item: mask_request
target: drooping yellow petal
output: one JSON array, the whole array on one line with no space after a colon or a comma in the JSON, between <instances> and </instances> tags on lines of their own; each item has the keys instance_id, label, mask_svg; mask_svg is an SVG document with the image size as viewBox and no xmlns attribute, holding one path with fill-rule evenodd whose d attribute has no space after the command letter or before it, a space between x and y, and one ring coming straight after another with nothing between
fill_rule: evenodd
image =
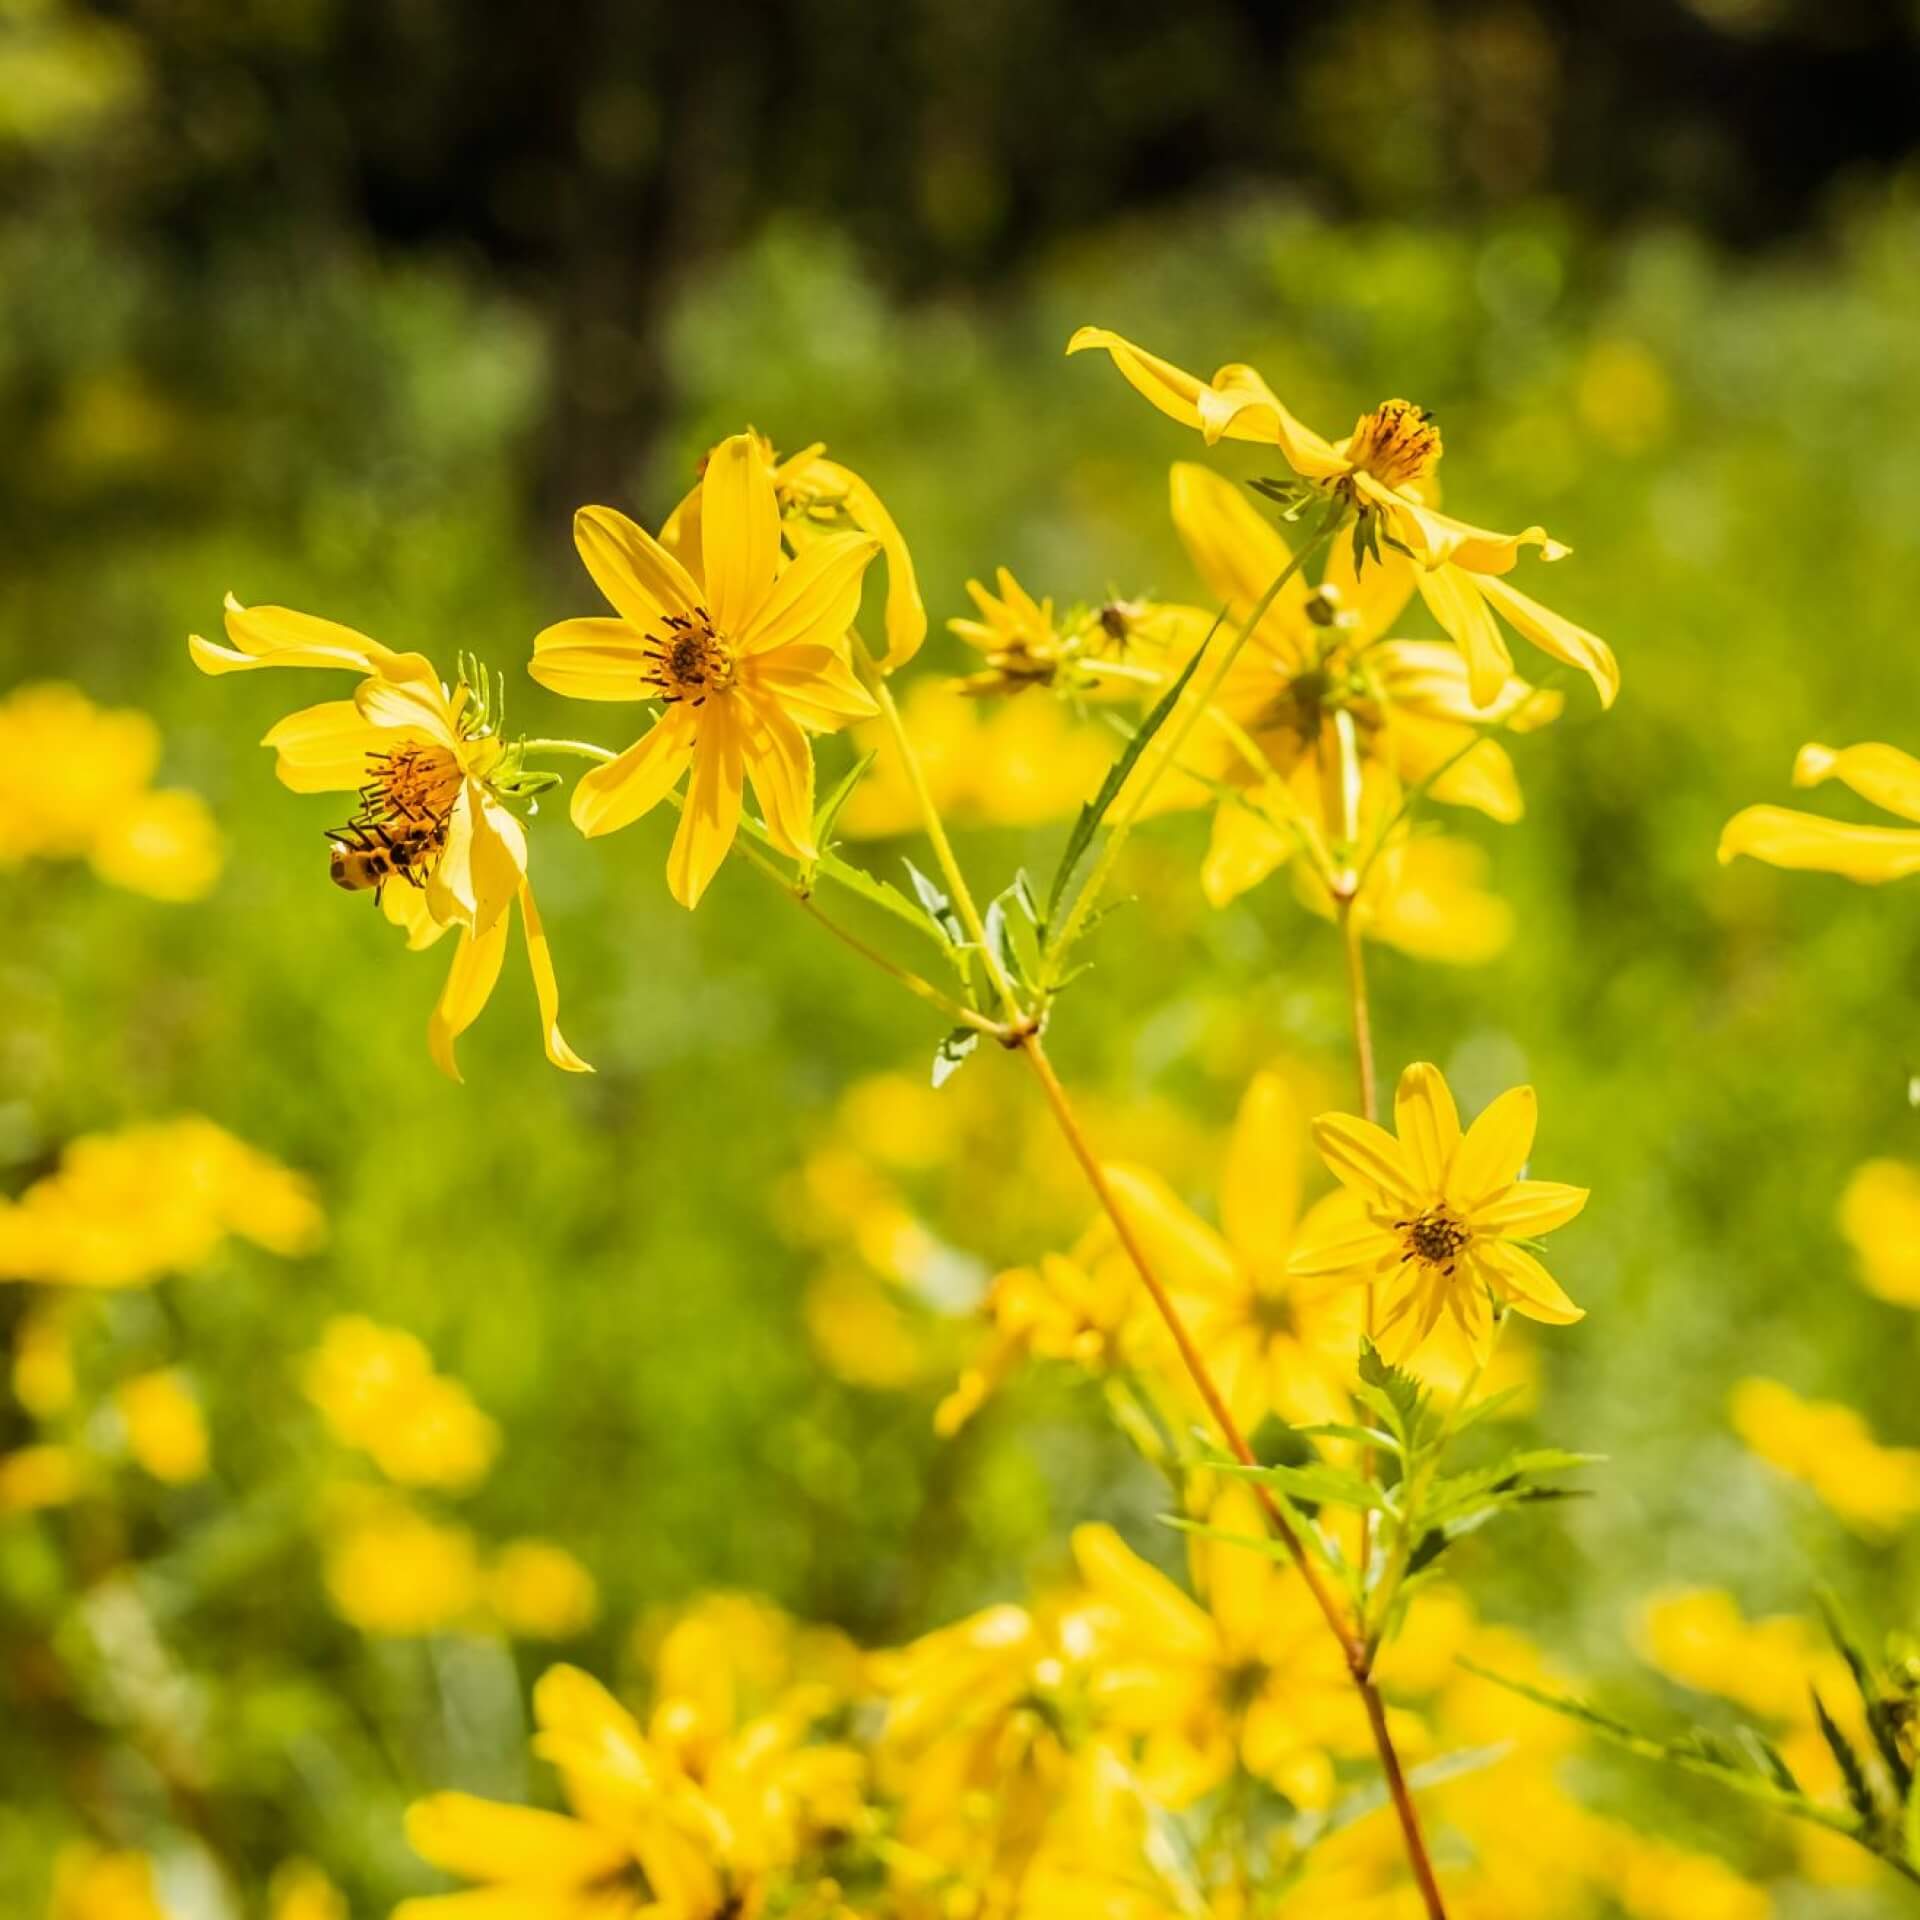
<instances>
[{"instance_id":1,"label":"drooping yellow petal","mask_svg":"<svg viewBox=\"0 0 1920 1920\"><path fill-rule=\"evenodd\" d=\"M1554 1325L1570 1324L1584 1317L1584 1310L1575 1304L1537 1259L1523 1248L1506 1241L1475 1242L1468 1259L1493 1277L1494 1291L1509 1301L1514 1310L1531 1319Z\"/></svg>"},{"instance_id":2,"label":"drooping yellow petal","mask_svg":"<svg viewBox=\"0 0 1920 1920\"><path fill-rule=\"evenodd\" d=\"M1470 696L1476 708L1490 707L1512 675L1512 656L1474 576L1456 568L1444 566L1417 574L1421 594L1438 623L1458 645L1466 663Z\"/></svg>"},{"instance_id":3,"label":"drooping yellow petal","mask_svg":"<svg viewBox=\"0 0 1920 1920\"><path fill-rule=\"evenodd\" d=\"M1409 1065L1401 1076L1395 1095L1395 1128L1417 1184L1424 1194L1437 1197L1444 1189L1455 1151L1461 1143L1461 1128L1455 1103L1442 1073L1430 1063L1420 1062Z\"/></svg>"},{"instance_id":4,"label":"drooping yellow petal","mask_svg":"<svg viewBox=\"0 0 1920 1920\"><path fill-rule=\"evenodd\" d=\"M814 765L811 748L802 730L773 699L756 700L743 696L742 752L745 769L769 832L782 849L796 859L813 860L819 856L813 837Z\"/></svg>"},{"instance_id":5,"label":"drooping yellow petal","mask_svg":"<svg viewBox=\"0 0 1920 1920\"><path fill-rule=\"evenodd\" d=\"M1582 1211L1590 1194L1587 1189L1557 1182L1528 1179L1516 1181L1472 1213L1470 1222L1478 1231L1513 1238L1533 1238L1567 1224Z\"/></svg>"},{"instance_id":6,"label":"drooping yellow petal","mask_svg":"<svg viewBox=\"0 0 1920 1920\"><path fill-rule=\"evenodd\" d=\"M1532 1150L1537 1123L1538 1099L1531 1085L1508 1090L1489 1104L1475 1120L1457 1150L1444 1195L1456 1212L1473 1214L1517 1180Z\"/></svg>"},{"instance_id":7,"label":"drooping yellow petal","mask_svg":"<svg viewBox=\"0 0 1920 1920\"><path fill-rule=\"evenodd\" d=\"M741 732L727 700L712 701L701 716L692 756L692 774L680 823L668 857L669 890L684 907L695 908L736 837L741 807L744 772Z\"/></svg>"},{"instance_id":8,"label":"drooping yellow petal","mask_svg":"<svg viewBox=\"0 0 1920 1920\"><path fill-rule=\"evenodd\" d=\"M1341 1183L1368 1200L1389 1208L1418 1211L1426 1200L1404 1146L1382 1127L1356 1116L1334 1113L1319 1116L1313 1123L1314 1140L1324 1160Z\"/></svg>"},{"instance_id":9,"label":"drooping yellow petal","mask_svg":"<svg viewBox=\"0 0 1920 1920\"><path fill-rule=\"evenodd\" d=\"M363 673L383 672L399 662L410 672L423 663L421 655L403 656L347 626L279 606L245 607L230 593L226 598L225 624L231 647L223 647L194 635L189 638L190 655L203 672L214 675L263 667L337 668Z\"/></svg>"},{"instance_id":10,"label":"drooping yellow petal","mask_svg":"<svg viewBox=\"0 0 1920 1920\"><path fill-rule=\"evenodd\" d=\"M1257 1074L1244 1095L1227 1149L1221 1180L1221 1216L1227 1238L1242 1260L1257 1272L1279 1271L1298 1219L1304 1125L1298 1102L1283 1075L1270 1070Z\"/></svg>"},{"instance_id":11,"label":"drooping yellow petal","mask_svg":"<svg viewBox=\"0 0 1920 1920\"><path fill-rule=\"evenodd\" d=\"M1210 445L1223 437L1276 444L1294 470L1312 481L1333 478L1345 471L1345 463L1326 440L1295 418L1273 394L1255 370L1239 363L1221 367L1209 384L1105 329L1084 326L1075 333L1066 348L1069 354L1091 349L1105 349L1124 378L1157 409L1183 424L1199 429Z\"/></svg>"},{"instance_id":12,"label":"drooping yellow petal","mask_svg":"<svg viewBox=\"0 0 1920 1920\"><path fill-rule=\"evenodd\" d=\"M1920 822L1920 760L1884 743L1865 743L1837 750L1812 742L1799 751L1792 776L1796 786L1812 787L1834 777L1872 804L1911 821Z\"/></svg>"},{"instance_id":13,"label":"drooping yellow petal","mask_svg":"<svg viewBox=\"0 0 1920 1920\"><path fill-rule=\"evenodd\" d=\"M888 644L881 668L891 674L912 659L924 641L928 622L909 549L893 518L872 488L861 476L833 461L817 458L811 465L812 477L839 498L842 509L855 525L880 540L888 575L885 622Z\"/></svg>"},{"instance_id":14,"label":"drooping yellow petal","mask_svg":"<svg viewBox=\"0 0 1920 1920\"><path fill-rule=\"evenodd\" d=\"M537 633L528 672L537 683L563 696L577 699L630 702L648 698L653 690L644 677L648 663L641 651L641 636L623 618L583 617L558 622Z\"/></svg>"},{"instance_id":15,"label":"drooping yellow petal","mask_svg":"<svg viewBox=\"0 0 1920 1920\"><path fill-rule=\"evenodd\" d=\"M459 1035L473 1024L485 1007L499 978L508 934L508 921L503 914L484 933L463 929L441 996L429 1019L428 1042L431 1055L443 1073L458 1083L462 1080L457 1063L455 1045Z\"/></svg>"},{"instance_id":16,"label":"drooping yellow petal","mask_svg":"<svg viewBox=\"0 0 1920 1920\"><path fill-rule=\"evenodd\" d=\"M270 729L261 742L278 754L276 773L282 783L297 793L357 790L368 778L366 763L369 752L383 750L392 744L392 736L371 724L353 699L321 703L287 716Z\"/></svg>"},{"instance_id":17,"label":"drooping yellow petal","mask_svg":"<svg viewBox=\"0 0 1920 1920\"><path fill-rule=\"evenodd\" d=\"M857 615L864 571L881 549L877 540L863 533L845 533L810 541L786 569L735 640L741 652L756 656L798 643L838 645Z\"/></svg>"},{"instance_id":18,"label":"drooping yellow petal","mask_svg":"<svg viewBox=\"0 0 1920 1920\"><path fill-rule=\"evenodd\" d=\"M1504 574L1514 566L1523 547L1537 547L1545 559L1558 560L1570 551L1535 524L1516 534L1501 533L1471 525L1415 499L1409 491L1390 487L1368 474L1358 474L1355 483L1388 521L1396 537L1428 568L1452 564L1482 577Z\"/></svg>"},{"instance_id":19,"label":"drooping yellow petal","mask_svg":"<svg viewBox=\"0 0 1920 1920\"><path fill-rule=\"evenodd\" d=\"M524 826L483 784L470 779L464 783L448 822L445 846L427 881L427 894L435 918L471 926L476 932L486 933L503 917L516 895L527 868L528 852Z\"/></svg>"},{"instance_id":20,"label":"drooping yellow petal","mask_svg":"<svg viewBox=\"0 0 1920 1920\"><path fill-rule=\"evenodd\" d=\"M707 603L719 633L730 638L744 636L772 586L780 558L780 522L771 473L756 435L744 433L731 436L710 452L701 487L701 533Z\"/></svg>"},{"instance_id":21,"label":"drooping yellow petal","mask_svg":"<svg viewBox=\"0 0 1920 1920\"><path fill-rule=\"evenodd\" d=\"M381 890L380 897L383 917L406 933L408 950L412 951L425 950L450 931L453 923L436 920L431 911L425 888L401 878L389 881Z\"/></svg>"},{"instance_id":22,"label":"drooping yellow petal","mask_svg":"<svg viewBox=\"0 0 1920 1920\"><path fill-rule=\"evenodd\" d=\"M1176 1660L1205 1661L1218 1645L1215 1629L1205 1612L1161 1574L1135 1555L1111 1526L1087 1523L1075 1528L1071 1538L1072 1553L1082 1576L1094 1593L1121 1613L1132 1636Z\"/></svg>"},{"instance_id":23,"label":"drooping yellow petal","mask_svg":"<svg viewBox=\"0 0 1920 1920\"><path fill-rule=\"evenodd\" d=\"M1717 857L1724 865L1742 853L1781 868L1834 873L1869 886L1907 877L1920 869L1920 830L1856 825L1774 806L1756 806L1742 810L1728 822L1721 835Z\"/></svg>"},{"instance_id":24,"label":"drooping yellow petal","mask_svg":"<svg viewBox=\"0 0 1920 1920\"><path fill-rule=\"evenodd\" d=\"M1482 573L1476 577L1478 587L1499 614L1523 636L1546 653L1586 674L1598 692L1603 708L1612 706L1620 688L1620 673L1614 654L1602 639L1523 594L1504 580Z\"/></svg>"},{"instance_id":25,"label":"drooping yellow petal","mask_svg":"<svg viewBox=\"0 0 1920 1920\"><path fill-rule=\"evenodd\" d=\"M675 786L690 761L699 718L688 704L678 703L642 738L610 762L590 769L576 784L570 806L571 820L583 835L594 837L618 830L650 811Z\"/></svg>"},{"instance_id":26,"label":"drooping yellow petal","mask_svg":"<svg viewBox=\"0 0 1920 1920\"><path fill-rule=\"evenodd\" d=\"M1258 511L1242 489L1210 469L1191 462L1175 462L1170 471L1171 510L1175 528L1210 595L1226 606L1229 619L1241 623L1278 576L1287 568L1293 556L1279 531ZM1261 622L1257 637L1292 661L1301 653L1297 628L1307 591L1303 578L1295 573Z\"/></svg>"},{"instance_id":27,"label":"drooping yellow petal","mask_svg":"<svg viewBox=\"0 0 1920 1920\"><path fill-rule=\"evenodd\" d=\"M1368 654L1390 702L1399 709L1412 711L1423 717L1477 726L1497 724L1516 732L1534 731L1559 717L1566 703L1559 689L1539 689L1517 675L1511 676L1490 705L1483 707L1471 698L1465 656L1454 647L1443 642L1395 640L1380 644Z\"/></svg>"},{"instance_id":28,"label":"drooping yellow petal","mask_svg":"<svg viewBox=\"0 0 1920 1920\"><path fill-rule=\"evenodd\" d=\"M550 1062L565 1071L589 1073L594 1069L568 1045L558 1023L559 1003L557 979L548 942L529 881L521 879L518 898L542 1028L544 1050Z\"/></svg>"},{"instance_id":29,"label":"drooping yellow petal","mask_svg":"<svg viewBox=\"0 0 1920 1920\"><path fill-rule=\"evenodd\" d=\"M584 564L605 598L641 634L660 628L665 614L690 614L702 604L700 590L688 571L649 534L616 508L589 505L576 512L574 526L576 545Z\"/></svg>"},{"instance_id":30,"label":"drooping yellow petal","mask_svg":"<svg viewBox=\"0 0 1920 1920\"><path fill-rule=\"evenodd\" d=\"M630 1863L630 1855L616 1834L605 1833L559 1813L483 1799L463 1793L445 1792L415 1802L406 1813L406 1831L411 1848L430 1864L469 1880L549 1888L582 1886L611 1876Z\"/></svg>"}]
</instances>

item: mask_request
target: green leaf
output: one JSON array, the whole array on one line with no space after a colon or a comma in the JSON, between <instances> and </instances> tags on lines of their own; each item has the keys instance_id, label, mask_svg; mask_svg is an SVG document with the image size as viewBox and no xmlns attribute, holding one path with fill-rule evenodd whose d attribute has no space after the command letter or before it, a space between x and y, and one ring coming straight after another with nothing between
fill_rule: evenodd
<instances>
[{"instance_id":1,"label":"green leaf","mask_svg":"<svg viewBox=\"0 0 1920 1920\"><path fill-rule=\"evenodd\" d=\"M930 923L926 915L892 884L850 864L833 852L823 852L814 869L816 877L829 879L842 888L896 918L951 957L952 947L943 930Z\"/></svg>"},{"instance_id":2,"label":"green leaf","mask_svg":"<svg viewBox=\"0 0 1920 1920\"><path fill-rule=\"evenodd\" d=\"M813 824L813 844L822 851L830 850L834 827L841 812L877 757L876 750L870 750L861 756L836 784L817 808Z\"/></svg>"},{"instance_id":3,"label":"green leaf","mask_svg":"<svg viewBox=\"0 0 1920 1920\"><path fill-rule=\"evenodd\" d=\"M1862 1761L1845 1734L1832 1718L1816 1686L1808 1689L1818 1727L1842 1774L1849 1802L1864 1824L1871 1826L1878 1820L1878 1808Z\"/></svg>"},{"instance_id":4,"label":"green leaf","mask_svg":"<svg viewBox=\"0 0 1920 1920\"><path fill-rule=\"evenodd\" d=\"M1476 1426L1492 1419L1504 1412L1528 1390L1523 1386L1513 1386L1487 1396L1454 1416L1452 1431L1455 1438Z\"/></svg>"},{"instance_id":5,"label":"green leaf","mask_svg":"<svg viewBox=\"0 0 1920 1920\"><path fill-rule=\"evenodd\" d=\"M1363 1338L1358 1368L1362 1389L1359 1397L1382 1416L1401 1441L1405 1453L1416 1451L1422 1438L1428 1402L1425 1391L1414 1376L1386 1361L1371 1340Z\"/></svg>"},{"instance_id":6,"label":"green leaf","mask_svg":"<svg viewBox=\"0 0 1920 1920\"><path fill-rule=\"evenodd\" d=\"M1829 1635L1844 1659L1861 1701L1869 1731L1899 1795L1905 1800L1914 1782L1913 1769L1903 1753L1894 1719L1878 1685L1873 1668L1835 1593L1823 1587L1815 1596Z\"/></svg>"},{"instance_id":7,"label":"green leaf","mask_svg":"<svg viewBox=\"0 0 1920 1920\"><path fill-rule=\"evenodd\" d=\"M938 884L916 867L911 860L903 860L915 894L928 919L940 933L949 947L957 951L968 945L965 928L954 909L950 898Z\"/></svg>"},{"instance_id":8,"label":"green leaf","mask_svg":"<svg viewBox=\"0 0 1920 1920\"><path fill-rule=\"evenodd\" d=\"M1302 1465L1249 1466L1237 1461L1216 1462L1217 1470L1262 1483L1296 1500L1318 1505L1331 1503L1384 1512L1392 1510L1380 1489L1355 1474L1322 1464Z\"/></svg>"},{"instance_id":9,"label":"green leaf","mask_svg":"<svg viewBox=\"0 0 1920 1920\"><path fill-rule=\"evenodd\" d=\"M933 1087L938 1090L956 1073L976 1049L981 1036L979 1029L959 1025L945 1036L936 1049L933 1061L931 1078Z\"/></svg>"},{"instance_id":10,"label":"green leaf","mask_svg":"<svg viewBox=\"0 0 1920 1920\"><path fill-rule=\"evenodd\" d=\"M1071 904L1069 886L1101 823L1144 750L1165 723L1208 648L1225 612L1223 608L1200 646L1133 734L1093 799L1081 807L1050 885L1044 918L1048 927L1056 923L1062 907Z\"/></svg>"},{"instance_id":11,"label":"green leaf","mask_svg":"<svg viewBox=\"0 0 1920 1920\"><path fill-rule=\"evenodd\" d=\"M1342 1422L1326 1422L1292 1427L1291 1432L1304 1439L1335 1438L1398 1454L1399 1444L1397 1437L1383 1428L1364 1427Z\"/></svg>"}]
</instances>

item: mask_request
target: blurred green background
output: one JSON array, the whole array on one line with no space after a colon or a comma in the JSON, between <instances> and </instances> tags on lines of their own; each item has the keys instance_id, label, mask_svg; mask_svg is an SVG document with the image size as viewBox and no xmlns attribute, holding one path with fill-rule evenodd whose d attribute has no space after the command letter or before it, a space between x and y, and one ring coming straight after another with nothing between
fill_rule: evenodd
<instances>
[{"instance_id":1,"label":"blurred green background","mask_svg":"<svg viewBox=\"0 0 1920 1920\"><path fill-rule=\"evenodd\" d=\"M908 1634L1057 1570L1074 1520L1115 1515L1171 1563L1148 1522L1158 1499L1085 1390L1029 1383L949 1447L929 1427L943 1372L895 1392L838 1380L809 1344L801 1301L821 1258L795 1223L794 1179L864 1075L924 1072L936 1032L735 863L692 918L663 889L664 819L588 848L551 808L534 848L570 1039L600 1070L588 1081L545 1067L518 958L446 1085L422 1044L442 968L324 880L329 804L285 793L255 741L284 710L338 692L305 675L202 680L183 636L216 630L223 592L323 613L442 660L467 647L510 671L514 728L622 739L623 712L567 709L518 674L537 627L598 606L567 541L570 508L600 498L657 523L712 440L751 421L788 449L818 438L877 486L912 543L936 632L916 673L962 664L939 625L996 563L1061 599L1194 590L1165 514L1166 464L1199 448L1063 342L1095 321L1199 369L1244 358L1323 429L1402 392L1441 416L1450 502L1489 526L1544 520L1576 553L1539 592L1614 644L1626 685L1610 716L1577 689L1561 724L1516 744L1531 811L1515 829L1470 822L1520 928L1502 960L1467 973L1376 954L1382 1069L1434 1057L1471 1106L1524 1077L1542 1093L1541 1171L1595 1189L1556 1266L1590 1319L1545 1344L1541 1430L1611 1456L1597 1493L1479 1554L1474 1590L1569 1667L1662 1699L1628 1645L1636 1598L1673 1580L1727 1583L1754 1611L1797 1610L1824 1571L1884 1625L1913 1619L1915 1552L1867 1547L1744 1455L1726 1427L1727 1389L1753 1371L1860 1406L1886 1440L1916 1443L1913 1318L1857 1288L1833 1208L1859 1161L1920 1150L1908 1094L1920 936L1915 894L1713 863L1719 824L1745 802L1780 798L1801 740L1919 742L1920 19L1910 6L1734 0L1580 6L846 6L654 8L0 0L0 687L55 676L161 723L165 779L207 796L229 843L218 891L189 908L147 902L64 866L0 872L0 1191L18 1191L77 1133L197 1110L317 1179L333 1225L327 1251L297 1266L240 1257L175 1289L227 1493L261 1480L299 1408L291 1361L343 1309L416 1330L504 1427L504 1460L468 1508L488 1529L558 1538L600 1577L604 1624L575 1652L610 1673L634 1616L705 1585L747 1585L874 1640ZM1222 1128L1250 1074L1276 1056L1347 1073L1332 934L1273 886L1215 915L1197 901L1198 822L1169 821L1142 842L1132 872L1150 907L1112 917L1056 1031L1062 1068L1115 1120L1165 1107ZM261 1861L313 1851L372 1903L407 1884L394 1813L423 1782L494 1785L519 1735L508 1730L367 1744L349 1783L264 1759L238 1822ZM1086 1210L1040 1137L1013 1063L986 1058L954 1090L992 1115L974 1158L905 1182L965 1287L1070 1237ZM195 1662L251 1662L277 1618L319 1695L424 1684L400 1652L343 1650L271 1559L179 1623ZM64 1814L33 1716L0 1726L0 1905L28 1912ZM1051 864L1059 827L964 837L983 877ZM1772 1860L1771 1831L1738 1807L1683 1795L1682 1827ZM58 1608L57 1577L15 1549L3 1606L22 1640ZM1891 1914L1896 1894L1786 1891L1785 1913ZM1672 1803L1668 1782L1609 1771L1597 1790L1628 1810ZM1210 1207L1207 1152L1169 1169ZM194 1493L151 1522L190 1539ZM858 850L894 876L906 842Z\"/></svg>"}]
</instances>

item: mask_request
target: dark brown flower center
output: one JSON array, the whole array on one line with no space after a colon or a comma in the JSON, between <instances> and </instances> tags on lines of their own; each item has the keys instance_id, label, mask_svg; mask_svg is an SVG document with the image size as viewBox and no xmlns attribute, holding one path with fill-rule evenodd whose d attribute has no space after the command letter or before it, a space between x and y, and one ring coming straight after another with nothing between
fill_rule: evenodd
<instances>
[{"instance_id":1,"label":"dark brown flower center","mask_svg":"<svg viewBox=\"0 0 1920 1920\"><path fill-rule=\"evenodd\" d=\"M708 696L728 692L736 682L737 666L733 649L715 628L706 608L696 608L689 614L666 614L663 632L649 634L644 652L649 665L641 677L651 696L669 704L688 699L697 708Z\"/></svg>"},{"instance_id":2,"label":"dark brown flower center","mask_svg":"<svg viewBox=\"0 0 1920 1920\"><path fill-rule=\"evenodd\" d=\"M1395 1222L1396 1230L1402 1234L1404 1250L1400 1264L1414 1261L1452 1273L1459 1254L1471 1238L1471 1230L1443 1205L1428 1208L1415 1217Z\"/></svg>"}]
</instances>

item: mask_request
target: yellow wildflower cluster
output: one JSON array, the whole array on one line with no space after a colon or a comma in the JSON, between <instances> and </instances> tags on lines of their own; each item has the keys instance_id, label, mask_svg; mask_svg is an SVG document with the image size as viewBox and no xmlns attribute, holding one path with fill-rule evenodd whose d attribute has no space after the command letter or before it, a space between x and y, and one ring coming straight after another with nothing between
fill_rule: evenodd
<instances>
[{"instance_id":1,"label":"yellow wildflower cluster","mask_svg":"<svg viewBox=\"0 0 1920 1920\"><path fill-rule=\"evenodd\" d=\"M1732 1422L1741 1439L1758 1456L1782 1473L1805 1483L1834 1514L1865 1534L1892 1533L1920 1513L1920 1449L1886 1447L1876 1442L1862 1415L1839 1403L1805 1400L1780 1382L1755 1378L1738 1383L1729 1402Z\"/></svg>"},{"instance_id":2,"label":"yellow wildflower cluster","mask_svg":"<svg viewBox=\"0 0 1920 1920\"><path fill-rule=\"evenodd\" d=\"M0 871L30 860L87 860L99 877L117 886L164 901L196 901L212 890L222 868L222 844L210 811L196 793L151 784L161 753L160 734L149 716L133 709L101 709L72 685L49 682L21 686L0 701Z\"/></svg>"}]
</instances>

